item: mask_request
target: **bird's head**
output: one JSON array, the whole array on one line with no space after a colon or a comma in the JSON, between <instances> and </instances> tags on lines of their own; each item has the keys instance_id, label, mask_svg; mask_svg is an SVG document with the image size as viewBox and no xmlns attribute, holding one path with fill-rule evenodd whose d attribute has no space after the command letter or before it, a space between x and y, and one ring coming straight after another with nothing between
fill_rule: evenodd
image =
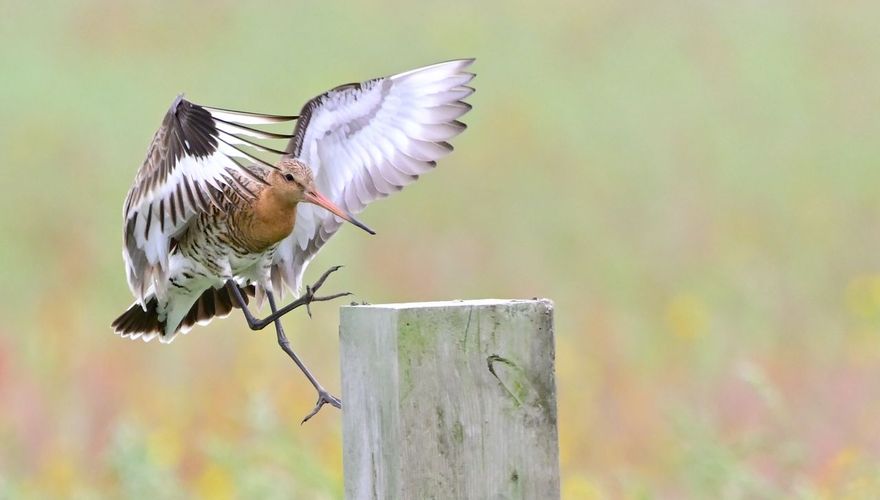
<instances>
[{"instance_id":1,"label":"bird's head","mask_svg":"<svg viewBox=\"0 0 880 500\"><path fill-rule=\"evenodd\" d=\"M272 170L266 178L267 182L271 185L274 192L281 199L291 205L301 202L309 202L307 193L317 193L314 183L313 175L311 169L304 163L298 159L284 158L277 164L277 170Z\"/></svg>"},{"instance_id":2,"label":"bird's head","mask_svg":"<svg viewBox=\"0 0 880 500\"><path fill-rule=\"evenodd\" d=\"M311 169L299 159L283 157L278 165L278 169L270 172L266 179L277 197L284 203L292 206L302 202L311 203L321 207L371 234L376 233L356 219L347 211L338 206L318 191L316 187Z\"/></svg>"}]
</instances>

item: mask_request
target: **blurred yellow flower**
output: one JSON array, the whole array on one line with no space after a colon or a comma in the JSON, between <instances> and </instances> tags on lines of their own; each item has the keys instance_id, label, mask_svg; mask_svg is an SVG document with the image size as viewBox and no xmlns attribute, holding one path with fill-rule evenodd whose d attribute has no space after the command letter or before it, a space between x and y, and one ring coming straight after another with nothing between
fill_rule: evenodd
<instances>
[{"instance_id":1,"label":"blurred yellow flower","mask_svg":"<svg viewBox=\"0 0 880 500\"><path fill-rule=\"evenodd\" d=\"M858 276L852 279L847 286L845 299L848 310L854 315L863 318L869 318L880 314L880 275L864 275Z\"/></svg>"},{"instance_id":2,"label":"blurred yellow flower","mask_svg":"<svg viewBox=\"0 0 880 500\"><path fill-rule=\"evenodd\" d=\"M54 452L47 461L43 470L42 478L41 482L48 492L55 496L62 497L70 495L77 475L73 462L67 453Z\"/></svg>"},{"instance_id":3,"label":"blurred yellow flower","mask_svg":"<svg viewBox=\"0 0 880 500\"><path fill-rule=\"evenodd\" d=\"M860 499L877 498L877 494L880 490L880 477L877 466L870 457L853 446L847 446L838 451L830 460L826 469L819 479L819 484L825 497L830 498Z\"/></svg>"},{"instance_id":4,"label":"blurred yellow flower","mask_svg":"<svg viewBox=\"0 0 880 500\"><path fill-rule=\"evenodd\" d=\"M844 447L837 452L829 461L821 482L824 486L829 487L839 482L852 468L859 461L859 453L857 449L853 447Z\"/></svg>"},{"instance_id":5,"label":"blurred yellow flower","mask_svg":"<svg viewBox=\"0 0 880 500\"><path fill-rule=\"evenodd\" d=\"M876 499L880 488L880 482L875 474L858 474L854 478L847 482L843 488L842 494L836 497L839 498L856 500L869 499Z\"/></svg>"},{"instance_id":6,"label":"blurred yellow flower","mask_svg":"<svg viewBox=\"0 0 880 500\"><path fill-rule=\"evenodd\" d=\"M570 499L589 500L599 500L607 497L602 493L597 485L585 476L577 474L564 479L562 487L562 498Z\"/></svg>"},{"instance_id":7,"label":"blurred yellow flower","mask_svg":"<svg viewBox=\"0 0 880 500\"><path fill-rule=\"evenodd\" d=\"M207 465L196 481L195 488L199 498L215 500L224 500L234 498L234 483L228 471L224 468L214 463Z\"/></svg>"},{"instance_id":8,"label":"blurred yellow flower","mask_svg":"<svg viewBox=\"0 0 880 500\"><path fill-rule=\"evenodd\" d=\"M172 467L177 465L181 455L182 447L178 431L165 426L154 431L148 436L146 445L150 457L153 462L160 465Z\"/></svg>"},{"instance_id":9,"label":"blurred yellow flower","mask_svg":"<svg viewBox=\"0 0 880 500\"><path fill-rule=\"evenodd\" d=\"M675 336L690 340L698 338L704 335L707 331L709 315L704 303L700 298L692 294L682 293L673 297L666 307L665 317L667 326Z\"/></svg>"}]
</instances>

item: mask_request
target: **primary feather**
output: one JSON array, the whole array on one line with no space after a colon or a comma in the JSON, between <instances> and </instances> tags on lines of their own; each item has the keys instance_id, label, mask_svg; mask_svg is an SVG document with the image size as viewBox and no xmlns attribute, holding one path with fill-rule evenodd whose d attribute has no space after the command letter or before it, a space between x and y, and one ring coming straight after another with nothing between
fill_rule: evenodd
<instances>
[{"instance_id":1,"label":"primary feather","mask_svg":"<svg viewBox=\"0 0 880 500\"><path fill-rule=\"evenodd\" d=\"M474 59L465 59L440 63L394 75L337 87L307 102L301 112L293 136L287 147L287 153L302 160L312 168L317 186L327 197L355 215L369 203L400 190L436 165L436 161L453 150L448 141L463 131L467 126L456 120L472 108L462 100L474 92L468 85L475 75L466 71ZM279 278L296 294L301 290L303 274L310 261L342 224L339 218L317 207L306 205L299 210L293 233L283 241L276 252L273 270L273 285L280 291Z\"/></svg>"}]
</instances>

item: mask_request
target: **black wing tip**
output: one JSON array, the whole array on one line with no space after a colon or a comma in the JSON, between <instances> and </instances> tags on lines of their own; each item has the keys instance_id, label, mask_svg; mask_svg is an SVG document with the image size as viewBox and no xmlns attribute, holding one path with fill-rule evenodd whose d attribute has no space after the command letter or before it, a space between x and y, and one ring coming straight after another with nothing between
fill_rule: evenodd
<instances>
[{"instance_id":1,"label":"black wing tip","mask_svg":"<svg viewBox=\"0 0 880 500\"><path fill-rule=\"evenodd\" d=\"M185 94L183 91L176 96L171 105L168 111L172 111L172 112L177 110L181 103L185 101Z\"/></svg>"},{"instance_id":2,"label":"black wing tip","mask_svg":"<svg viewBox=\"0 0 880 500\"><path fill-rule=\"evenodd\" d=\"M182 109L184 110L199 109L204 109L204 107L189 100L185 98L185 93L181 92L176 96L171 105L169 109L169 114L175 114Z\"/></svg>"},{"instance_id":3,"label":"black wing tip","mask_svg":"<svg viewBox=\"0 0 880 500\"><path fill-rule=\"evenodd\" d=\"M273 121L275 123L280 123L292 121L299 119L300 115L276 115L264 113L253 112L210 106L203 106L190 101L185 98L185 92L181 92L174 99L169 109L169 112L176 112L183 104L193 107L203 109L213 116L211 117L218 120L210 111L214 111L236 115L263 118Z\"/></svg>"}]
</instances>

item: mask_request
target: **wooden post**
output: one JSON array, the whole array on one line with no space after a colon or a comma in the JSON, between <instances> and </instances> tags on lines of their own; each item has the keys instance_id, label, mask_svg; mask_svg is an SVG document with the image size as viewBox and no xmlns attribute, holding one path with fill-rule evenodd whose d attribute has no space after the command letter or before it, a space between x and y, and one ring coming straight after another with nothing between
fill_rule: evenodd
<instances>
[{"instance_id":1,"label":"wooden post","mask_svg":"<svg viewBox=\"0 0 880 500\"><path fill-rule=\"evenodd\" d=\"M340 325L342 382L345 490L347 499L559 499L558 442L554 358L553 303L547 300L489 300L347 306L342 308Z\"/></svg>"}]
</instances>

